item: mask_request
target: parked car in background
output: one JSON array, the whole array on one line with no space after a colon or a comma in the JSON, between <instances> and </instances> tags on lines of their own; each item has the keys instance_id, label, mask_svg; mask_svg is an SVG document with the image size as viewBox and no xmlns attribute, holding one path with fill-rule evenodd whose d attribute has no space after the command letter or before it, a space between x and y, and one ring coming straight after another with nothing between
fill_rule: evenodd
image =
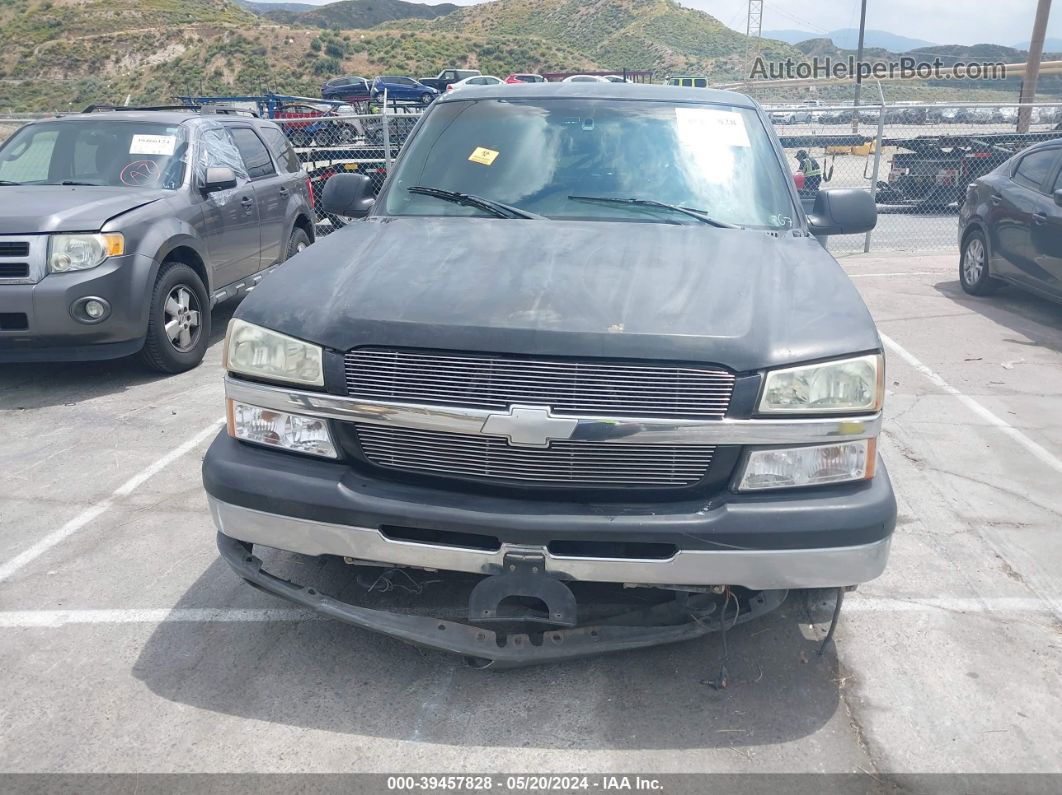
<instances>
[{"instance_id":1,"label":"parked car in background","mask_svg":"<svg viewBox=\"0 0 1062 795\"><path fill-rule=\"evenodd\" d=\"M353 142L364 134L359 120L355 118L344 118L335 107L323 104L319 106L308 103L288 103L277 107L271 118L277 121L295 147L304 147L312 145L325 146Z\"/></svg>"},{"instance_id":2,"label":"parked car in background","mask_svg":"<svg viewBox=\"0 0 1062 795\"><path fill-rule=\"evenodd\" d=\"M666 84L670 86L681 87L704 88L708 88L708 78L700 76L671 76L667 78Z\"/></svg>"},{"instance_id":3,"label":"parked car in background","mask_svg":"<svg viewBox=\"0 0 1062 795\"><path fill-rule=\"evenodd\" d=\"M812 115L810 111L796 110L787 110L783 111L769 111L769 116L773 124L785 124L806 123L812 121Z\"/></svg>"},{"instance_id":4,"label":"parked car in background","mask_svg":"<svg viewBox=\"0 0 1062 795\"><path fill-rule=\"evenodd\" d=\"M425 85L410 77L389 75L374 77L371 88L372 99L381 101L386 93L388 101L410 102L414 101L426 105L430 104L440 93L438 89Z\"/></svg>"},{"instance_id":5,"label":"parked car in background","mask_svg":"<svg viewBox=\"0 0 1062 795\"><path fill-rule=\"evenodd\" d=\"M238 576L261 589L337 619L499 666L558 660L691 638L753 618L781 604L789 588L844 588L873 579L885 569L897 513L892 488L876 446L886 383L881 339L856 287L814 234L864 233L875 224L874 202L865 190L822 190L806 216L769 123L755 101L732 92L606 84L470 87L446 94L429 108L374 203L370 178L349 173L331 177L321 203L334 214L358 219L316 245L242 301L228 329L225 389L229 421L206 453L202 471L221 555ZM343 578L309 579L321 568L274 551L345 559L364 583L397 566L468 584L466 610L444 610L430 595L374 607L351 599ZM637 604L617 609L611 596L637 585Z\"/></svg>"},{"instance_id":6,"label":"parked car in background","mask_svg":"<svg viewBox=\"0 0 1062 795\"><path fill-rule=\"evenodd\" d=\"M277 124L246 116L125 108L103 112L86 112L24 125L0 146L0 362L109 359L138 353L149 367L171 374L192 368L202 360L211 334L210 311L216 302L251 291L269 271L314 241L313 198L301 162Z\"/></svg>"},{"instance_id":7,"label":"parked car in background","mask_svg":"<svg viewBox=\"0 0 1062 795\"><path fill-rule=\"evenodd\" d=\"M563 83L606 83L611 82L604 77L592 75L585 75L579 74L577 75L571 75L563 79Z\"/></svg>"},{"instance_id":8,"label":"parked car in background","mask_svg":"<svg viewBox=\"0 0 1062 795\"><path fill-rule=\"evenodd\" d=\"M543 83L547 82L546 78L539 74L527 73L511 73L503 81L509 84L522 83Z\"/></svg>"},{"instance_id":9,"label":"parked car in background","mask_svg":"<svg viewBox=\"0 0 1062 795\"><path fill-rule=\"evenodd\" d=\"M321 96L325 99L338 100L356 104L368 101L371 97L371 81L363 77L350 76L333 78L325 83L322 87Z\"/></svg>"},{"instance_id":10,"label":"parked car in background","mask_svg":"<svg viewBox=\"0 0 1062 795\"><path fill-rule=\"evenodd\" d=\"M959 212L960 284L967 293L980 296L990 294L1005 284L1011 284L1062 302L1062 140L1056 139L1032 146L970 184Z\"/></svg>"},{"instance_id":11,"label":"parked car in background","mask_svg":"<svg viewBox=\"0 0 1062 795\"><path fill-rule=\"evenodd\" d=\"M497 77L488 75L478 75L463 79L455 83L449 84L446 88L447 93L467 86L483 86L504 84L504 81Z\"/></svg>"},{"instance_id":12,"label":"parked car in background","mask_svg":"<svg viewBox=\"0 0 1062 795\"><path fill-rule=\"evenodd\" d=\"M469 78L481 75L480 71L476 69L460 69L451 67L443 70L435 77L425 77L418 79L420 84L434 88L440 92L445 91L451 85Z\"/></svg>"}]
</instances>

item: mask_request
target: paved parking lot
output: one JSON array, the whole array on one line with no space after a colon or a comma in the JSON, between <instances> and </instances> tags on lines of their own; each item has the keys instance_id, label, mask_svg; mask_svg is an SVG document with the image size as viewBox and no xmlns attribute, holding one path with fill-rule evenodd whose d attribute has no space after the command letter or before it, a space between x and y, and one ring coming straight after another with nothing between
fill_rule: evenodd
<instances>
[{"instance_id":1,"label":"paved parking lot","mask_svg":"<svg viewBox=\"0 0 1062 795\"><path fill-rule=\"evenodd\" d=\"M1062 772L1062 533L1062 308L1011 290L986 300L968 299L958 287L954 255L900 258L852 256L842 259L887 337L889 399L882 451L898 493L900 516L889 570L848 598L834 651L814 655L829 615L815 599L795 593L779 611L730 633L731 685L719 692L700 683L718 670L718 637L628 654L500 673L473 671L448 658L298 611L243 584L218 560L198 464L223 415L219 341L229 312L215 313L215 343L200 369L169 379L147 374L130 362L5 367L0 372L0 463L5 474L0 526L0 772L480 771L775 772ZM313 560L293 560L291 567L317 567Z\"/></svg>"}]
</instances>

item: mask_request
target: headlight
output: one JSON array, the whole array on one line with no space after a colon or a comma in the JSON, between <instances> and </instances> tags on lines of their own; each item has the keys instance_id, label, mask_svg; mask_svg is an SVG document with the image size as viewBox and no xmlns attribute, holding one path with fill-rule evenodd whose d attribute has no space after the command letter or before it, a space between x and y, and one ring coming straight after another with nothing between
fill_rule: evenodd
<instances>
[{"instance_id":1,"label":"headlight","mask_svg":"<svg viewBox=\"0 0 1062 795\"><path fill-rule=\"evenodd\" d=\"M48 270L52 273L56 273L85 270L97 267L109 257L124 255L124 236L120 233L97 233L95 234L62 234L52 235L49 242Z\"/></svg>"},{"instance_id":2,"label":"headlight","mask_svg":"<svg viewBox=\"0 0 1062 795\"><path fill-rule=\"evenodd\" d=\"M224 366L229 371L260 378L314 386L324 386L321 347L270 330L235 318L230 322L226 336Z\"/></svg>"},{"instance_id":3,"label":"headlight","mask_svg":"<svg viewBox=\"0 0 1062 795\"><path fill-rule=\"evenodd\" d=\"M863 480L873 477L875 464L876 440L865 439L856 441L827 445L752 450L749 454L737 490L748 491L821 485Z\"/></svg>"},{"instance_id":4,"label":"headlight","mask_svg":"<svg viewBox=\"0 0 1062 795\"><path fill-rule=\"evenodd\" d=\"M817 414L875 412L882 408L884 388L884 362L880 353L860 357L776 370L768 372L758 410L761 413L794 413Z\"/></svg>"},{"instance_id":5,"label":"headlight","mask_svg":"<svg viewBox=\"0 0 1062 795\"><path fill-rule=\"evenodd\" d=\"M228 403L228 430L230 435L237 439L286 450L334 459L338 457L325 420L263 408L231 400Z\"/></svg>"}]
</instances>

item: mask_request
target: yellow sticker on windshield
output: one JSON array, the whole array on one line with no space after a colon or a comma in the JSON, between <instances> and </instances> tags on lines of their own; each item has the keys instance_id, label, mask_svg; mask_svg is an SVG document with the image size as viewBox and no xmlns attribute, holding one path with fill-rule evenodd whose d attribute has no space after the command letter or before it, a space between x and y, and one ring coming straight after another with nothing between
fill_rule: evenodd
<instances>
[{"instance_id":1,"label":"yellow sticker on windshield","mask_svg":"<svg viewBox=\"0 0 1062 795\"><path fill-rule=\"evenodd\" d=\"M499 154L499 152L494 150L482 147L476 147L467 160L489 166L492 164Z\"/></svg>"}]
</instances>

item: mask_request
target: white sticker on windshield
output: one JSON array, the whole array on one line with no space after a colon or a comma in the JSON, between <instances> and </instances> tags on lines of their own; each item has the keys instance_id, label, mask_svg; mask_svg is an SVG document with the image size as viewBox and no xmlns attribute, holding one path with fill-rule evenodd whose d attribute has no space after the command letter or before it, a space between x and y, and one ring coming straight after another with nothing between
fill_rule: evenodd
<instances>
[{"instance_id":1,"label":"white sticker on windshield","mask_svg":"<svg viewBox=\"0 0 1062 795\"><path fill-rule=\"evenodd\" d=\"M176 145L176 136L168 135L134 134L130 143L129 154L155 155L172 156Z\"/></svg>"},{"instance_id":2,"label":"white sticker on windshield","mask_svg":"<svg viewBox=\"0 0 1062 795\"><path fill-rule=\"evenodd\" d=\"M679 134L685 140L700 141L707 138L710 143L736 147L751 147L744 117L741 113L711 108L681 108L675 108Z\"/></svg>"}]
</instances>

